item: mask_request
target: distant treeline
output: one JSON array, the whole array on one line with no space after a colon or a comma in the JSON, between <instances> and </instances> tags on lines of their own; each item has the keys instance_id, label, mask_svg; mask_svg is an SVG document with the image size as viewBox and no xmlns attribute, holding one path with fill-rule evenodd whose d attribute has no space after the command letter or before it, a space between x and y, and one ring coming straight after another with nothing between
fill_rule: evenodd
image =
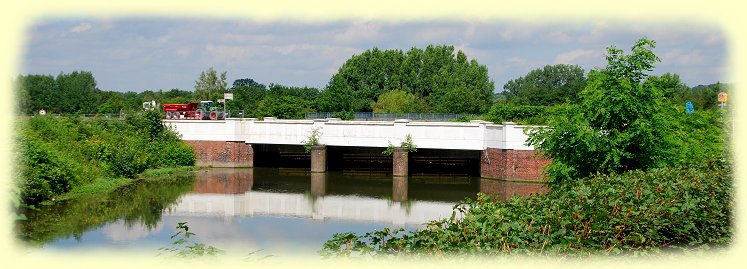
<instances>
[{"instance_id":1,"label":"distant treeline","mask_svg":"<svg viewBox=\"0 0 747 269\"><path fill-rule=\"evenodd\" d=\"M183 103L205 100L219 100L227 92L233 93L234 99L226 102L227 110L243 110L245 117L303 118L306 112L343 112L339 115L347 115L351 112L418 113L454 113L483 114L485 119L493 121L512 121L540 124L557 111L559 105L572 105L578 103L578 94L586 85L588 72L575 65L550 65L533 70L524 76L509 81L503 86L504 92L494 93L494 83L488 76L487 67L467 58L462 51L455 51L453 46L430 46L423 49L413 48L408 51L371 49L352 57L343 64L323 89L311 87L297 87L274 84L265 85L248 78L236 79L229 89L225 79L226 72L219 74L211 68L201 74L196 82L194 91L179 89L136 92L105 91L98 88L93 73L86 71L76 71L68 74L50 75L21 75L16 79L18 114L31 114L43 109L48 113L67 114L113 114L140 110L143 102L155 101L160 105L164 103ZM726 85L719 83L691 88L683 83L677 74L666 74L659 76L648 76L645 82L648 87L660 88L672 105L684 106L690 100L697 111L717 108L717 94L727 89Z\"/></svg>"}]
</instances>

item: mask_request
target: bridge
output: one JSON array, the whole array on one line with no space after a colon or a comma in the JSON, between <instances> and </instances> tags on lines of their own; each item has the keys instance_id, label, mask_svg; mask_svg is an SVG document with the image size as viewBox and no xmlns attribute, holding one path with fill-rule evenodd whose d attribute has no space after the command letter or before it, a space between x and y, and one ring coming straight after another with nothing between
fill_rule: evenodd
<instances>
[{"instance_id":1,"label":"bridge","mask_svg":"<svg viewBox=\"0 0 747 269\"><path fill-rule=\"evenodd\" d=\"M484 121L476 120L468 122L414 122L407 120L381 121L343 121L335 118L306 120L280 120L270 117L262 119L229 119L222 121L164 120L165 124L181 135L182 139L191 145L198 157L197 165L217 167L253 167L264 156L277 156L263 153L269 149L281 149L285 146L295 146L297 155L304 155L298 149L316 133L318 142L307 156L310 160L309 164L312 172L323 172L335 164L328 164L328 159L336 162L346 157L334 156L335 152L352 156L355 151L379 153L368 155L372 158L381 158L380 150L394 144L394 152L390 158L393 176L406 176L410 173L409 162L416 160L423 164L434 163L428 160L444 155L452 159L462 158L479 163L479 176L487 178L539 181L542 169L550 161L535 156L533 147L525 145L527 138L525 131L533 126L523 126L508 122L499 125ZM397 147L409 135L419 151L411 154L405 149Z\"/></svg>"}]
</instances>

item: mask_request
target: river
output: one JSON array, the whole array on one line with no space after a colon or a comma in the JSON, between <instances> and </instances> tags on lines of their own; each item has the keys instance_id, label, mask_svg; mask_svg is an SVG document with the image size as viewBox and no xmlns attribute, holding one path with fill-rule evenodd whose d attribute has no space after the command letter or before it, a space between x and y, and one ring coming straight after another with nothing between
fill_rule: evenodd
<instances>
[{"instance_id":1,"label":"river","mask_svg":"<svg viewBox=\"0 0 747 269\"><path fill-rule=\"evenodd\" d=\"M63 251L111 250L157 254L162 247L169 247L178 222L186 222L197 241L237 254L259 251L259 255L287 256L314 255L334 233L347 232L363 233L386 227L412 230L422 228L427 221L450 217L454 204L466 198L475 199L478 192L488 193L497 199L506 199L511 196L545 192L546 188L539 184L483 179L475 177L442 175L397 177L385 173L336 171L321 173L312 173L305 169L251 168L237 169L215 168L141 181L121 188L109 195L88 199L75 200L44 207L28 216L28 220L19 224L18 232L26 243L48 250Z\"/></svg>"}]
</instances>

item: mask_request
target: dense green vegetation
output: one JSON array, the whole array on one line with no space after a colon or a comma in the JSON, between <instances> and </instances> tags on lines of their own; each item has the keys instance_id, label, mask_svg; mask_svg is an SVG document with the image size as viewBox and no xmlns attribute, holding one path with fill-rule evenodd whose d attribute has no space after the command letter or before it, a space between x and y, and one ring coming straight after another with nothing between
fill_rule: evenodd
<instances>
[{"instance_id":1,"label":"dense green vegetation","mask_svg":"<svg viewBox=\"0 0 747 269\"><path fill-rule=\"evenodd\" d=\"M483 194L475 201L466 201L456 206L455 212L463 216L455 215L447 219L430 222L425 229L412 232L385 229L364 234L340 233L327 242L320 253L325 256L397 255L512 254L548 255L581 255L612 254L639 255L686 248L727 246L731 242L732 178L727 161L721 159L698 166L656 169L648 171L632 171L621 174L600 175L569 182L542 195L526 197L515 197L503 202L494 202Z\"/></svg>"},{"instance_id":2,"label":"dense green vegetation","mask_svg":"<svg viewBox=\"0 0 747 269\"><path fill-rule=\"evenodd\" d=\"M322 111L373 111L376 103L383 94L396 90L411 94L417 99L424 99L429 107L417 106L408 107L407 112L428 112L419 109L427 109L434 112L447 113L483 113L489 108L494 85L488 76L488 68L474 60L468 60L466 55L461 51L454 52L454 46L435 46L429 45L423 50L415 47L404 53L400 50L380 50L376 48L351 57L331 79L325 91L320 94L318 108Z\"/></svg>"},{"instance_id":3,"label":"dense green vegetation","mask_svg":"<svg viewBox=\"0 0 747 269\"><path fill-rule=\"evenodd\" d=\"M537 128L529 134L529 144L552 160L545 173L551 188L547 194L527 197L515 197L504 202L494 201L482 194L477 201L465 201L457 206L451 218L430 222L426 229L409 232L385 230L358 235L351 233L337 234L324 245L320 253L327 256L493 254L570 255L618 254L642 255L676 249L705 249L728 246L732 240L732 188L733 178L728 147L729 120L724 109L701 110L687 115L679 102L690 92L670 75L645 79L659 58L652 52L655 42L643 38L635 43L629 55L614 47L607 48L608 67L591 71L583 89L578 93L578 104L566 104L555 107L526 106L517 108L503 105L494 107L488 115L501 120L544 118L550 126Z\"/></svg>"},{"instance_id":4,"label":"dense green vegetation","mask_svg":"<svg viewBox=\"0 0 747 269\"><path fill-rule=\"evenodd\" d=\"M26 205L33 206L67 192L73 188L93 183L106 178L132 178L150 168L193 166L196 158L190 147L179 140L176 134L162 125L160 113L152 112L129 115L124 121L103 119L83 119L76 117L39 116L31 118L19 118L16 125L15 176L16 183L20 190L20 200Z\"/></svg>"},{"instance_id":5,"label":"dense green vegetation","mask_svg":"<svg viewBox=\"0 0 747 269\"><path fill-rule=\"evenodd\" d=\"M583 69L575 65L571 65L557 64L559 65L548 66L530 71L527 75L507 82L504 86L507 99L513 104L543 106L565 103L578 103L578 98L577 94L585 87L586 81Z\"/></svg>"}]
</instances>

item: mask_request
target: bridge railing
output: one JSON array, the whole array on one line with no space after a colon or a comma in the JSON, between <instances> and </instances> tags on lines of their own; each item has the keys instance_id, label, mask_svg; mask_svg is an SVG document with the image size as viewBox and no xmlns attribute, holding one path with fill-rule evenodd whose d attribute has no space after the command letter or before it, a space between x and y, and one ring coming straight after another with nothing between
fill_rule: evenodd
<instances>
[{"instance_id":1,"label":"bridge railing","mask_svg":"<svg viewBox=\"0 0 747 269\"><path fill-rule=\"evenodd\" d=\"M20 114L16 116L27 118L38 117L52 117L56 118L61 117L73 117L77 116L81 118L86 118L109 119L125 119L127 115L126 113L110 114L57 114L49 113L45 115L33 114Z\"/></svg>"},{"instance_id":2,"label":"bridge railing","mask_svg":"<svg viewBox=\"0 0 747 269\"><path fill-rule=\"evenodd\" d=\"M226 110L226 117L224 118L235 118L242 119L245 117L244 112L244 110Z\"/></svg>"},{"instance_id":3,"label":"bridge railing","mask_svg":"<svg viewBox=\"0 0 747 269\"><path fill-rule=\"evenodd\" d=\"M474 114L462 114L440 113L385 113L363 112L356 112L352 115L354 120L369 121L396 120L394 119L406 119L418 121L453 121L459 119L472 119L480 117L480 115ZM317 112L313 113L305 113L305 119L317 119L332 118L336 116L337 112Z\"/></svg>"}]
</instances>

